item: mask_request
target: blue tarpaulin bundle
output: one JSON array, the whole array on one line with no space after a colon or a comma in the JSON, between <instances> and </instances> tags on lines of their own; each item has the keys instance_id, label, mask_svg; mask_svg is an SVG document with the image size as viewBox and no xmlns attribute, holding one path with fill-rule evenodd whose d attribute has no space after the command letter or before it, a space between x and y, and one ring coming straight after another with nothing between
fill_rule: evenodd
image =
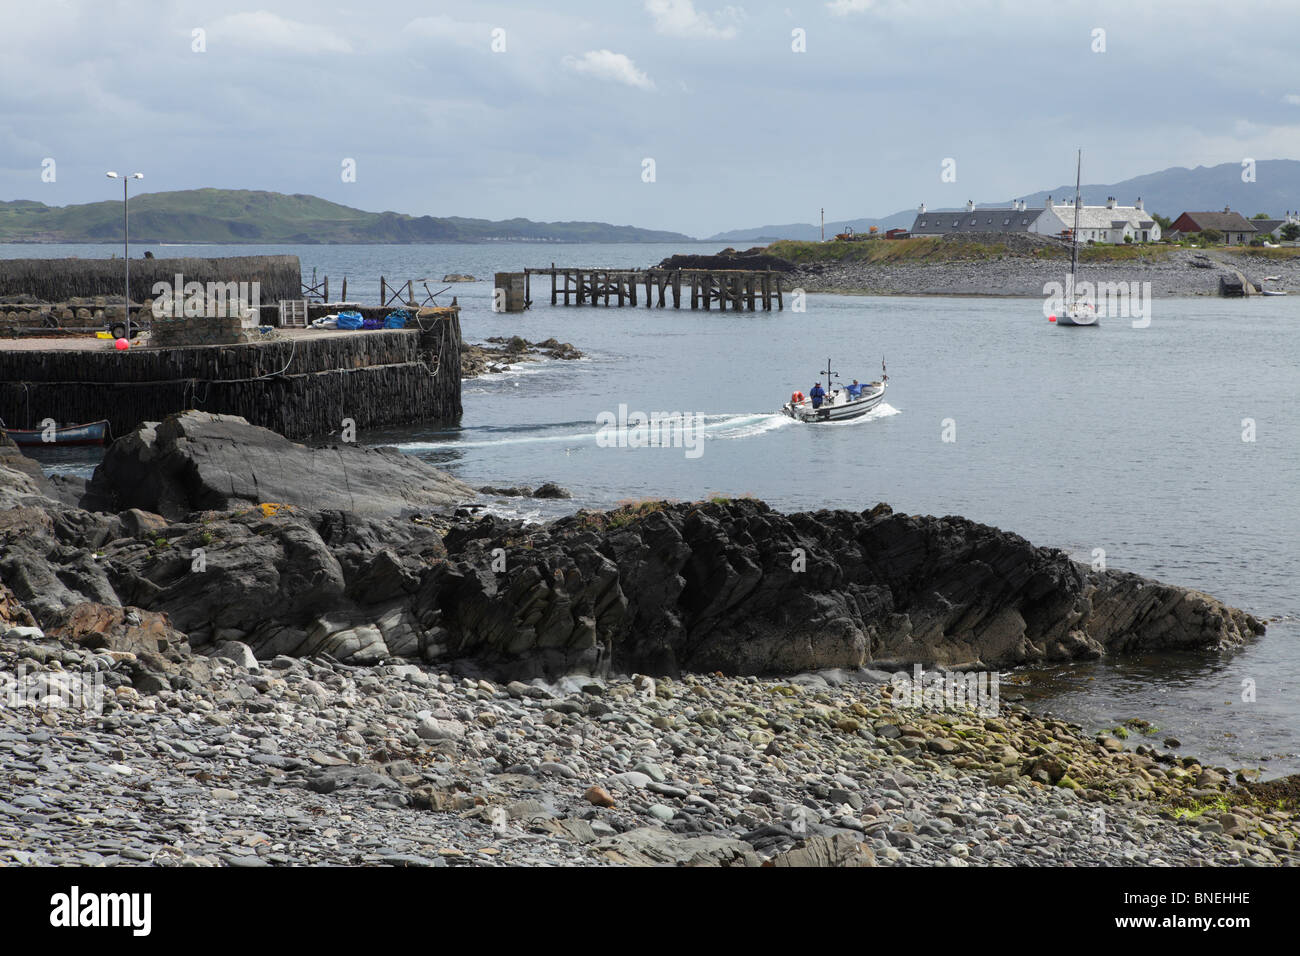
<instances>
[{"instance_id":1,"label":"blue tarpaulin bundle","mask_svg":"<svg viewBox=\"0 0 1300 956\"><path fill-rule=\"evenodd\" d=\"M363 319L360 313L355 311L346 311L338 313L337 328L341 330L358 330L362 328L363 324Z\"/></svg>"},{"instance_id":2,"label":"blue tarpaulin bundle","mask_svg":"<svg viewBox=\"0 0 1300 956\"><path fill-rule=\"evenodd\" d=\"M398 309L389 314L386 318L383 325L384 329L404 329L411 316L410 312L406 310Z\"/></svg>"}]
</instances>

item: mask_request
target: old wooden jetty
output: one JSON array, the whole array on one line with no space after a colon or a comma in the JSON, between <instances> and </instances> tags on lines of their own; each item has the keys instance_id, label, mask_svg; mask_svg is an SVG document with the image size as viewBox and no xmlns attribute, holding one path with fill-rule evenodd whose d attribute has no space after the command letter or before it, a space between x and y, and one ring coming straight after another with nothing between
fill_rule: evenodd
<instances>
[{"instance_id":1,"label":"old wooden jetty","mask_svg":"<svg viewBox=\"0 0 1300 956\"><path fill-rule=\"evenodd\" d=\"M531 305L531 277L549 275L551 282L551 304L637 306L641 289L645 306L665 308L670 294L673 308L681 308L687 289L691 309L747 311L783 309L782 273L766 270L683 269L653 268L643 270L552 267L524 270L524 305Z\"/></svg>"}]
</instances>

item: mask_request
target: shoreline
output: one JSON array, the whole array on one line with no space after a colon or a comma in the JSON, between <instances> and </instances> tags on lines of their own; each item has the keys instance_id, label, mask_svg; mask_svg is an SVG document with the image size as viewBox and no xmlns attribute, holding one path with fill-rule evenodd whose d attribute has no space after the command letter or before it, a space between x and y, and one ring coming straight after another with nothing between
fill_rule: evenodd
<instances>
[{"instance_id":1,"label":"shoreline","mask_svg":"<svg viewBox=\"0 0 1300 956\"><path fill-rule=\"evenodd\" d=\"M1155 648L1235 648L1263 632L1263 623L1206 595L1118 571L1090 572L1062 552L962 518L895 514L890 507L784 515L750 499L632 505L531 526L462 512L473 491L427 465L410 485L389 482L385 468L415 469L376 450L304 449L233 419L190 412L119 442L78 506L60 502L12 449L0 449L8 486L0 519L5 584L0 587L0 678L13 705L0 709L0 753L14 784L0 799L0 858L26 864L341 865L1293 865L1300 862L1300 774L1272 780L1095 732L998 697L998 670L1022 662L1078 660ZM882 670L892 660L953 683L974 663L985 673L983 711L952 707L926 690L901 707L906 682ZM388 491L361 513L348 510L344 479ZM790 573L794 542L814 557L813 575ZM319 486L303 490L290 476L315 473ZM282 484L260 463L281 461Z\"/></svg>"},{"instance_id":2,"label":"shoreline","mask_svg":"<svg viewBox=\"0 0 1300 956\"><path fill-rule=\"evenodd\" d=\"M1069 274L1069 260L1041 259L1020 255L1008 255L997 258L938 262L830 262L798 265L782 277L787 289L802 288L808 293L972 297L1043 298L1051 282L1062 286ZM1127 294L1164 298L1219 297L1219 279L1237 280L1240 274L1258 288L1264 275L1282 276L1268 287L1293 293L1300 288L1300 260L1266 259L1213 250L1172 249L1165 260L1150 262L1079 262L1078 283L1122 283ZM1096 290L1099 304L1105 298L1103 289Z\"/></svg>"},{"instance_id":3,"label":"shoreline","mask_svg":"<svg viewBox=\"0 0 1300 956\"><path fill-rule=\"evenodd\" d=\"M503 683L408 663L353 667L320 657L256 661L238 644L211 658L173 654L189 685L148 694L121 682L107 691L105 713L84 719L65 711L18 706L0 714L0 750L17 772L13 789L0 798L0 858L28 864L79 865L748 865L1296 865L1297 779L1234 787L1224 770L1150 749L1131 751L1060 720L1004 704L995 715L896 708L881 674L805 673L782 679L687 674L678 679L625 676ZM70 666L106 663L110 679L137 656L129 651L93 651L47 640L0 644L0 673L25 665L47 682L67 681ZM35 747L44 755L40 767L23 761Z\"/></svg>"},{"instance_id":4,"label":"shoreline","mask_svg":"<svg viewBox=\"0 0 1300 956\"><path fill-rule=\"evenodd\" d=\"M847 287L839 288L803 289L809 295L842 295L866 297L920 298L985 299L1014 298L1019 299L1043 299L1042 293L1014 292L963 292L941 291L889 291ZM1177 294L1168 294L1158 297L1170 299L1187 299L1204 297L1221 298L1217 293L1207 292L1189 292Z\"/></svg>"},{"instance_id":5,"label":"shoreline","mask_svg":"<svg viewBox=\"0 0 1300 956\"><path fill-rule=\"evenodd\" d=\"M808 293L1022 297L1061 296L1070 274L1070 251L1060 241L1035 235L987 233L852 241L801 242L784 240L740 251L731 247L713 256L678 255L660 261L658 268L671 268L679 264L723 270L773 270L788 294L799 288ZM1086 246L1080 250L1076 283L1093 283L1099 307L1103 301L1198 296L1223 294L1224 284L1241 287L1248 296L1267 288L1278 291L1300 290L1300 256L1295 248L1260 249L1232 246L1197 247L1154 243Z\"/></svg>"}]
</instances>

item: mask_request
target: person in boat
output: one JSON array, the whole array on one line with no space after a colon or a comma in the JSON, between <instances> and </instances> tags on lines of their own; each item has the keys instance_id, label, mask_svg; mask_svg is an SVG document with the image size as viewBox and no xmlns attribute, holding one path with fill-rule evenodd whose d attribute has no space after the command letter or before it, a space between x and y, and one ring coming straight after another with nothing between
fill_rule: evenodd
<instances>
[{"instance_id":1,"label":"person in boat","mask_svg":"<svg viewBox=\"0 0 1300 956\"><path fill-rule=\"evenodd\" d=\"M864 386L859 383L857 379L854 379L850 385L846 386L846 390L850 399L855 400L859 399L861 395L861 391Z\"/></svg>"},{"instance_id":2,"label":"person in boat","mask_svg":"<svg viewBox=\"0 0 1300 956\"><path fill-rule=\"evenodd\" d=\"M801 404L804 400L804 394L800 391L795 391L791 397L791 404L794 405Z\"/></svg>"},{"instance_id":3,"label":"person in boat","mask_svg":"<svg viewBox=\"0 0 1300 956\"><path fill-rule=\"evenodd\" d=\"M814 409L819 409L825 398L826 393L819 382L816 382L809 392L809 396L811 400Z\"/></svg>"}]
</instances>

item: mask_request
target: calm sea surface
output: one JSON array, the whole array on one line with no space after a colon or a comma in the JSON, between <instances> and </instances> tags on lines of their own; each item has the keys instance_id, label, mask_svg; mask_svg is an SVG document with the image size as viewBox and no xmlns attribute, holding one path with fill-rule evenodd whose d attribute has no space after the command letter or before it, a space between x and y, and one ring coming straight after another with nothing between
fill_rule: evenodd
<instances>
[{"instance_id":1,"label":"calm sea surface","mask_svg":"<svg viewBox=\"0 0 1300 956\"><path fill-rule=\"evenodd\" d=\"M1098 328L1056 329L1043 318L1039 300L809 296L806 312L744 313L549 306L549 284L534 283L535 308L521 316L491 313L491 280L454 286L467 339L513 334L571 342L587 354L584 360L539 362L465 384L465 419L454 429L411 428L361 439L398 445L474 484L559 483L574 491L573 502L529 503L523 513L542 518L575 508L649 496L691 499L714 494L753 494L782 509L865 508L883 500L903 512L962 515L1023 534L1036 544L1059 547L1088 562L1102 548L1108 565L1203 590L1273 621L1266 637L1235 653L1144 657L1008 674L1003 691L1096 730L1139 715L1183 742L1185 751L1234 767L1259 765L1269 776L1300 771L1300 384L1300 298L1156 300L1148 329L1115 319ZM492 244L477 245L369 246L149 246L158 257L292 252L334 284L347 274L352 298L374 300L380 274L399 281L462 272L490 280L492 272L550 265L647 266L674 252L715 252L719 246ZM826 426L799 426L773 413L796 387L806 392L830 355L847 380L877 378L883 356L891 378L886 405L864 420ZM598 416L622 406L645 413L678 411L704 416L703 454L689 458L683 448L604 448L597 445ZM0 245L0 256L108 255L112 247ZM50 467L84 470L85 460L49 460ZM1243 682L1253 682L1255 700L1243 701Z\"/></svg>"}]
</instances>

